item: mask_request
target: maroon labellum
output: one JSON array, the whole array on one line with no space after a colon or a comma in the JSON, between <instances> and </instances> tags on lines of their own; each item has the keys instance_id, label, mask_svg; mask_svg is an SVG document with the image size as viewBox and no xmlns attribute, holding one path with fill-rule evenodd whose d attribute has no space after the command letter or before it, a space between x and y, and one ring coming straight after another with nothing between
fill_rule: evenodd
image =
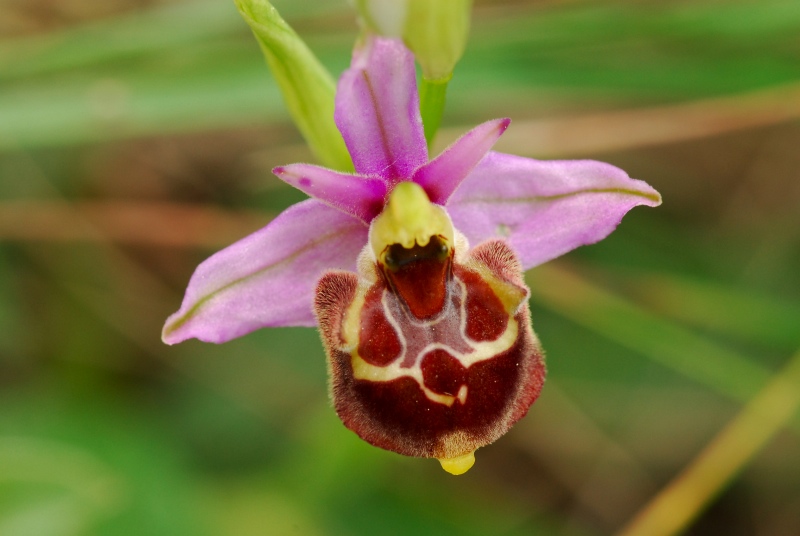
<instances>
[{"instance_id":1,"label":"maroon labellum","mask_svg":"<svg viewBox=\"0 0 800 536\"><path fill-rule=\"evenodd\" d=\"M315 308L329 361L333 404L345 425L373 445L409 456L438 458L446 469L457 474L466 471L474 461L473 452L503 435L513 423L523 417L540 392L546 373L540 345L531 328L527 300L529 292L523 281L520 263L508 245L500 240L488 241L467 252L464 238L452 231L437 234L438 226L450 224L446 218L422 223L412 246L405 247L408 237L383 245L396 230L371 232L371 244L378 253L373 260L366 249L362 255L358 274L332 271L324 275L317 286ZM396 226L402 227L417 214L393 214ZM429 204L432 211L442 209Z\"/></svg>"}]
</instances>

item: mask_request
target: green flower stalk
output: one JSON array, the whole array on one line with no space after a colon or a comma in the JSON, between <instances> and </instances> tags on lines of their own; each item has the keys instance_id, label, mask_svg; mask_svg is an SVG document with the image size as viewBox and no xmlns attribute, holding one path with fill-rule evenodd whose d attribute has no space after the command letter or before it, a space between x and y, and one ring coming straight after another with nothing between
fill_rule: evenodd
<instances>
[{"instance_id":1,"label":"green flower stalk","mask_svg":"<svg viewBox=\"0 0 800 536\"><path fill-rule=\"evenodd\" d=\"M303 41L281 17L268 0L235 0L235 4L257 39L271 71L279 86L292 118L311 149L319 160L326 165L342 171L353 171L353 165L342 138L333 120L335 88L334 79Z\"/></svg>"}]
</instances>

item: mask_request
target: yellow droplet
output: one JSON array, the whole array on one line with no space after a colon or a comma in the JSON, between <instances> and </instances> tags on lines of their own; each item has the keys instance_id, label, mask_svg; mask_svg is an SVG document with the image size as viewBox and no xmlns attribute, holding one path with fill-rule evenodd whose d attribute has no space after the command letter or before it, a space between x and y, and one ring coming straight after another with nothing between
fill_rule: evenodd
<instances>
[{"instance_id":1,"label":"yellow droplet","mask_svg":"<svg viewBox=\"0 0 800 536\"><path fill-rule=\"evenodd\" d=\"M474 465L475 461L474 451L467 454L451 458L439 459L440 464L445 471L454 475L460 475L465 473Z\"/></svg>"}]
</instances>

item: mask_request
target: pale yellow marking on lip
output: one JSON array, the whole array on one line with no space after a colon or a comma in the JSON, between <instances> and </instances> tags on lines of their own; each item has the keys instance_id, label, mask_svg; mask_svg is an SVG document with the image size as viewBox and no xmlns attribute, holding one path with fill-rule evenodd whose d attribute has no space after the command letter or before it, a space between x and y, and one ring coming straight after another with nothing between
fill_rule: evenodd
<instances>
[{"instance_id":1,"label":"pale yellow marking on lip","mask_svg":"<svg viewBox=\"0 0 800 536\"><path fill-rule=\"evenodd\" d=\"M516 314L520 306L528 300L529 294L528 290L498 279L487 267L480 263L474 262L469 265L470 269L478 272L483 280L487 283L503 305L507 313L512 317Z\"/></svg>"},{"instance_id":2,"label":"pale yellow marking on lip","mask_svg":"<svg viewBox=\"0 0 800 536\"><path fill-rule=\"evenodd\" d=\"M360 337L360 323L361 313L364 305L367 290L363 284L358 287L354 298L347 310L344 321L342 324L342 337L344 344L339 350L349 353L356 353Z\"/></svg>"}]
</instances>

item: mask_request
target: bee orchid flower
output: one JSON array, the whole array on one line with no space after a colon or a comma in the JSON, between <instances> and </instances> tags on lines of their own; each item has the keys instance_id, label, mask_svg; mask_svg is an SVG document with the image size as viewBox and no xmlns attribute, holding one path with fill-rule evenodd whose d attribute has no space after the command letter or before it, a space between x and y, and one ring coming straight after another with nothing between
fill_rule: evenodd
<instances>
[{"instance_id":1,"label":"bee orchid flower","mask_svg":"<svg viewBox=\"0 0 800 536\"><path fill-rule=\"evenodd\" d=\"M190 280L181 308L167 320L162 337L168 345L192 338L219 344L265 326L318 326L327 353L333 403L344 424L369 443L404 455L439 459L446 470L458 475L471 467L476 449L494 441L525 415L542 388L545 372L543 353L531 326L523 271L607 236L634 205L660 205L659 192L614 166L596 161L541 161L490 151L509 124L509 119L492 120L475 127L430 161L420 116L413 56L400 41L372 36L355 50L350 68L339 78L334 117L357 171L354 175L303 163L277 167L273 173L312 198L289 208L265 227L202 262Z\"/></svg>"}]
</instances>

